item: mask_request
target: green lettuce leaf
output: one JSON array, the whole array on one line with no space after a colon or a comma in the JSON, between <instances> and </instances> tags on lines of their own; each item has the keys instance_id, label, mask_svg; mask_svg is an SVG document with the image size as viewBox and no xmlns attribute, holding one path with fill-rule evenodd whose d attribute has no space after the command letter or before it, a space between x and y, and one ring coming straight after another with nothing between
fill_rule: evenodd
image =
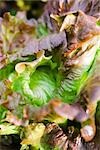
<instances>
[{"instance_id":1,"label":"green lettuce leaf","mask_svg":"<svg viewBox=\"0 0 100 150\"><path fill-rule=\"evenodd\" d=\"M56 97L58 97L64 101L64 102L69 103L74 103L77 99L82 89L85 85L88 79L93 73L93 65L96 59L97 53L99 50L100 36L99 36L92 38L92 43L91 40L86 43L85 42L86 50L81 56L79 56L76 60L76 62L74 61L75 64L71 67L64 80L62 80L60 85L57 91L56 92ZM92 44L92 48L89 48L88 50L89 45L91 46ZM83 47L84 49L84 44Z\"/></svg>"},{"instance_id":2,"label":"green lettuce leaf","mask_svg":"<svg viewBox=\"0 0 100 150\"><path fill-rule=\"evenodd\" d=\"M14 70L14 63L12 64L13 63L10 64L5 67L1 69L0 70L0 80L2 80L8 77L10 73L12 73Z\"/></svg>"},{"instance_id":3,"label":"green lettuce leaf","mask_svg":"<svg viewBox=\"0 0 100 150\"><path fill-rule=\"evenodd\" d=\"M45 128L45 125L41 123L36 123L38 124L34 123L30 125L28 125L25 129L25 139L24 137L21 143L22 145L23 146L25 147L25 145L30 145L34 148L32 149L37 149L38 150L40 146L40 141L42 136L43 136ZM23 148L21 148L23 149L25 148Z\"/></svg>"},{"instance_id":4,"label":"green lettuce leaf","mask_svg":"<svg viewBox=\"0 0 100 150\"><path fill-rule=\"evenodd\" d=\"M56 86L54 76L53 78L52 72L48 71L49 70L45 71L46 67L45 69L39 69L34 72L30 77L26 71L25 73L20 75L21 76L15 76L15 77L12 83L12 90L19 93L23 96L25 97L27 103L30 103L35 105L40 106L47 103L53 96L54 92Z\"/></svg>"},{"instance_id":5,"label":"green lettuce leaf","mask_svg":"<svg viewBox=\"0 0 100 150\"><path fill-rule=\"evenodd\" d=\"M51 98L53 98L54 91L56 87L56 81L54 67L55 69L56 64L52 62L51 57L46 57L44 56L44 52L42 52L38 58L32 62L26 62L18 63L15 67L15 68L17 72L12 73L9 77L9 79L11 82L12 83L11 88L12 90L21 94L25 99L26 103L29 103L34 105L39 106L46 104Z\"/></svg>"},{"instance_id":6,"label":"green lettuce leaf","mask_svg":"<svg viewBox=\"0 0 100 150\"><path fill-rule=\"evenodd\" d=\"M0 125L0 135L4 135L17 134L19 133L19 127L18 127L14 125L12 125L8 123L4 123Z\"/></svg>"},{"instance_id":7,"label":"green lettuce leaf","mask_svg":"<svg viewBox=\"0 0 100 150\"><path fill-rule=\"evenodd\" d=\"M6 117L7 110L4 106L0 105L0 123L2 120L3 119Z\"/></svg>"},{"instance_id":8,"label":"green lettuce leaf","mask_svg":"<svg viewBox=\"0 0 100 150\"><path fill-rule=\"evenodd\" d=\"M54 77L53 76L52 72L51 72L45 68L45 70L38 70L34 73L33 74L31 77L30 82L30 88L32 89L34 97L35 104L40 105L46 104L51 98L53 98L54 91L56 86ZM46 70L48 71L45 71Z\"/></svg>"}]
</instances>

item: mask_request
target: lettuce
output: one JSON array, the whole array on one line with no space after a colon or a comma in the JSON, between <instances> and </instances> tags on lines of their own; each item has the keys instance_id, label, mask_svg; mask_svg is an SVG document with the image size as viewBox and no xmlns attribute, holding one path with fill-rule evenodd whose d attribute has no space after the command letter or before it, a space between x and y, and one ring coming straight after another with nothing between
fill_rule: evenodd
<instances>
[{"instance_id":1,"label":"lettuce","mask_svg":"<svg viewBox=\"0 0 100 150\"><path fill-rule=\"evenodd\" d=\"M99 50L99 46L100 38L98 35L96 38L95 36L92 40L93 43L92 48L88 49L89 45L91 45L91 40L86 42L85 44L86 48L84 53L75 60L74 59L74 63L73 65L70 69L68 73L65 78L65 79L62 80L60 86L56 92L57 97L58 97L64 101L64 102L69 103L73 103L77 100L80 93L86 84L87 81L93 73L93 69L94 63L97 58L98 57L96 57ZM84 44L83 46L82 50L84 48Z\"/></svg>"},{"instance_id":2,"label":"lettuce","mask_svg":"<svg viewBox=\"0 0 100 150\"><path fill-rule=\"evenodd\" d=\"M53 98L54 91L56 86L54 76L53 78L52 72L43 70L41 69L42 70L38 70L34 73L33 74L31 77L30 82L30 86L33 92L34 98L34 100L35 104L40 105L46 104L51 98Z\"/></svg>"},{"instance_id":3,"label":"lettuce","mask_svg":"<svg viewBox=\"0 0 100 150\"><path fill-rule=\"evenodd\" d=\"M4 106L0 105L0 122L2 122L2 121L6 116L7 111L8 111Z\"/></svg>"},{"instance_id":4,"label":"lettuce","mask_svg":"<svg viewBox=\"0 0 100 150\"><path fill-rule=\"evenodd\" d=\"M54 132L49 133L50 137L49 139L48 134L46 132L44 143L42 143L42 140L47 122L54 122L58 124L67 122L67 119L71 120L75 119L80 122L83 123L80 116L84 117L81 112L82 111L81 106L77 107L78 104L73 104L78 100L83 89L86 85L90 79L95 74L94 69L99 66L99 62L95 63L98 58L99 61L99 55L97 59L99 49L97 48L100 46L99 23L94 17L94 19L81 11L77 11L59 15L59 13L53 17L53 13L51 16L58 21L58 25L54 30L57 31L60 29L61 32L56 32L50 35L47 35L52 31L47 28L48 24L45 24L51 20L50 16L50 11L46 22L44 24L40 22L35 22L31 20L27 20L24 14L19 12L16 16L12 16L6 12L0 22L0 39L1 43L0 52L0 87L1 85L0 94L0 135L19 134L22 140L21 144L22 144L21 150L31 149L35 150L36 149L44 150L53 149L59 149L62 145L66 146L67 137L60 129L57 133L57 128L53 126L52 130L55 129ZM57 142L57 144L55 143L54 147L47 143L46 138L52 142ZM83 110L83 114L87 114L87 110ZM90 108L94 115L96 108L92 111L91 106ZM94 87L91 93L96 93ZM96 71L97 78L100 75ZM97 102L99 98L97 96L95 101ZM71 103L74 105L65 104L63 103ZM98 110L97 117L99 116L99 110ZM71 109L74 113L70 114ZM99 79L93 81L99 82ZM87 108L88 110L88 104L85 104ZM50 125L48 129L50 131L51 127ZM46 18L44 14L44 22ZM43 123L35 123L40 121ZM94 94L89 95L94 97ZM20 130L20 125L22 127ZM88 115L91 117L91 114Z\"/></svg>"},{"instance_id":5,"label":"lettuce","mask_svg":"<svg viewBox=\"0 0 100 150\"><path fill-rule=\"evenodd\" d=\"M71 67L66 76L56 67L56 63L53 63L52 60L51 56L47 57L44 56L44 51L38 52L37 55L37 59L31 62L22 62L18 63L15 67L16 72L12 73L9 77L9 79L11 82L11 87L12 91L20 93L24 98L26 102L31 104L35 106L41 106L46 104L53 98L57 98L67 103L74 103L77 99L83 87L85 86L86 82L91 74L93 74L92 68L93 64L96 59L97 51L98 53L99 41L99 35L91 40L90 40L85 43L82 48L84 50L84 54L81 55L74 61L75 65ZM91 41L94 41L92 48L88 49L89 45L93 42ZM85 46L85 51L84 49Z\"/></svg>"},{"instance_id":6,"label":"lettuce","mask_svg":"<svg viewBox=\"0 0 100 150\"><path fill-rule=\"evenodd\" d=\"M46 104L51 98L53 98L55 87L56 89L56 84L55 73L53 74L54 69L52 69L56 67L56 64L52 62L51 57L46 57L44 56L44 52L41 52L41 54L37 54L37 59L32 62L25 62L19 63L15 66L16 72L12 73L9 77L9 79L11 82L11 89L15 92L17 92L21 94L25 99L26 103L29 103L34 105L39 106ZM38 56L39 55L41 56ZM25 66L26 65L28 66Z\"/></svg>"},{"instance_id":7,"label":"lettuce","mask_svg":"<svg viewBox=\"0 0 100 150\"><path fill-rule=\"evenodd\" d=\"M43 136L45 128L44 124L40 123L36 124L37 123L32 123L34 124L28 125L25 129L25 139L24 137L21 143L23 145L21 146L30 145L34 148L32 149L39 149L40 145L40 141L42 136ZM20 148L23 149L25 148Z\"/></svg>"},{"instance_id":8,"label":"lettuce","mask_svg":"<svg viewBox=\"0 0 100 150\"><path fill-rule=\"evenodd\" d=\"M40 69L36 70L30 77L26 71L24 74L23 74L19 76L15 77L12 83L12 90L21 94L22 94L22 95L26 100L26 102L34 105L40 106L45 104L52 98L54 93L53 93L56 86L54 77L53 76L51 72L50 71L46 71L43 69Z\"/></svg>"},{"instance_id":9,"label":"lettuce","mask_svg":"<svg viewBox=\"0 0 100 150\"><path fill-rule=\"evenodd\" d=\"M1 124L0 127L0 135L4 135L17 134L19 133L19 127L18 127L14 125L12 125L8 123L3 123L5 124Z\"/></svg>"},{"instance_id":10,"label":"lettuce","mask_svg":"<svg viewBox=\"0 0 100 150\"><path fill-rule=\"evenodd\" d=\"M0 68L2 68L8 64L13 62L14 61L18 59L22 59L25 60L22 57L21 51L24 49L24 52L28 47L28 50L33 48L31 47L30 46L29 41L33 39L35 36L35 25L32 21L28 21L25 15L19 13L15 16L10 15L10 13L5 13L3 17L4 18L0 18L0 40L2 44L0 51Z\"/></svg>"}]
</instances>

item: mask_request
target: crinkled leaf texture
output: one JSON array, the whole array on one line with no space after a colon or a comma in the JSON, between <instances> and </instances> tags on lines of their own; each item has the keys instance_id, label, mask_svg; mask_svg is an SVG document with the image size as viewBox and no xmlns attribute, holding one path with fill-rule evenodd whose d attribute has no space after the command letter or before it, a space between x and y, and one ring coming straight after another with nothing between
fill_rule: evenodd
<instances>
[{"instance_id":1,"label":"crinkled leaf texture","mask_svg":"<svg viewBox=\"0 0 100 150\"><path fill-rule=\"evenodd\" d=\"M74 64L75 63L71 68L63 81L62 80L59 88L58 88L56 96L60 98L65 102L68 103L72 103L76 101L82 89L86 84L87 81L93 73L92 69L94 65L93 65L97 58L96 55L97 57L97 52L99 51L100 41L100 36L99 36L92 38L92 43L94 40L94 44L93 42L92 45L93 43L92 48L88 46L91 46L91 40L86 42L85 43L82 48L83 50L84 46L86 46L85 48L85 52L76 59L76 64L74 60Z\"/></svg>"},{"instance_id":2,"label":"crinkled leaf texture","mask_svg":"<svg viewBox=\"0 0 100 150\"><path fill-rule=\"evenodd\" d=\"M24 145L30 145L34 147L34 149L38 149L40 146L40 141L42 136L43 136L45 128L44 124L40 123L36 124L37 123L32 123L34 124L28 125L25 129L25 137L22 141L21 144Z\"/></svg>"},{"instance_id":3,"label":"crinkled leaf texture","mask_svg":"<svg viewBox=\"0 0 100 150\"><path fill-rule=\"evenodd\" d=\"M15 78L12 84L12 89L17 92L21 94L25 97L27 103L30 103L34 105L40 106L47 103L53 96L54 92L53 94L56 85L55 84L55 79L53 77L52 73L50 71L46 71L41 69L40 71L39 69L37 70L30 76L27 75L27 73L16 77Z\"/></svg>"},{"instance_id":4,"label":"crinkled leaf texture","mask_svg":"<svg viewBox=\"0 0 100 150\"><path fill-rule=\"evenodd\" d=\"M53 68L55 68L55 64L51 61L51 57L45 57L44 54L41 53L39 57L37 55L37 59L32 62L28 63L26 62L20 63L15 66L15 68L17 72L13 73L9 76L9 78L12 83L11 87L13 91L20 93L25 99L27 104L28 103L38 106L40 106L45 104L52 98L53 98L54 91L56 87L55 71L54 70ZM52 72L54 71L54 73Z\"/></svg>"},{"instance_id":5,"label":"crinkled leaf texture","mask_svg":"<svg viewBox=\"0 0 100 150\"><path fill-rule=\"evenodd\" d=\"M55 89L55 81L51 72L43 70L45 71L43 72L42 70L38 70L34 73L33 74L30 81L30 86L33 92L34 96L34 100L37 105L40 105L45 104L52 98L54 93L53 93Z\"/></svg>"},{"instance_id":6,"label":"crinkled leaf texture","mask_svg":"<svg viewBox=\"0 0 100 150\"><path fill-rule=\"evenodd\" d=\"M32 49L30 42L31 40L32 42L35 35L35 25L33 21L32 20L28 21L25 16L26 15L22 15L19 13L15 16L11 16L10 13L5 13L3 17L4 18L0 18L0 41L1 45L0 50L0 68L4 67L5 66L9 63L17 59L21 59L21 51L24 50L29 49L27 50Z\"/></svg>"},{"instance_id":7,"label":"crinkled leaf texture","mask_svg":"<svg viewBox=\"0 0 100 150\"><path fill-rule=\"evenodd\" d=\"M14 125L12 125L8 123L3 123L5 124L1 124L0 127L0 135L4 135L17 134L19 133L19 127L18 127Z\"/></svg>"}]
</instances>

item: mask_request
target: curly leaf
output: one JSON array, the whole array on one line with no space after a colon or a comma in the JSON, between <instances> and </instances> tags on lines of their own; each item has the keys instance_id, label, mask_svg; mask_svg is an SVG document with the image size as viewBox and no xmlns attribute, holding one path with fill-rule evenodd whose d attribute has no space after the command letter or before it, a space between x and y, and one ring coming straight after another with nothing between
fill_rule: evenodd
<instances>
[{"instance_id":1,"label":"curly leaf","mask_svg":"<svg viewBox=\"0 0 100 150\"><path fill-rule=\"evenodd\" d=\"M34 147L35 148L39 148L40 144L41 137L43 136L45 128L44 124L40 123L36 124L37 123L32 123L34 124L28 125L25 129L25 137L22 141L21 144L24 145L30 145Z\"/></svg>"},{"instance_id":2,"label":"curly leaf","mask_svg":"<svg viewBox=\"0 0 100 150\"><path fill-rule=\"evenodd\" d=\"M24 50L28 49L28 50L33 48L31 47L29 42L34 39L33 38L35 35L35 26L33 22L26 19L25 15L19 14L19 13L15 16L11 16L10 13L5 13L3 17L4 18L0 18L0 41L2 44L1 43L0 58L0 68L1 68L13 61L17 59L23 58L22 57L21 51L24 49Z\"/></svg>"},{"instance_id":3,"label":"curly leaf","mask_svg":"<svg viewBox=\"0 0 100 150\"><path fill-rule=\"evenodd\" d=\"M0 127L0 135L4 135L17 134L19 133L19 127L18 127L14 125L8 124L10 123L4 123L6 124L1 124Z\"/></svg>"},{"instance_id":4,"label":"curly leaf","mask_svg":"<svg viewBox=\"0 0 100 150\"><path fill-rule=\"evenodd\" d=\"M81 91L84 86L85 86L86 82L91 74L93 74L92 67L96 58L98 50L100 43L99 45L100 41L100 36L97 36L92 39L93 44L92 47L88 48L91 44L91 40L86 43L85 42L82 48L84 49L84 46L86 51L84 51L84 53L75 60L75 62L74 66L71 67L70 70L64 80L62 81L61 82L60 86L56 92L56 97L57 97L61 98L64 102L71 103L75 102ZM94 43L93 41L94 39Z\"/></svg>"},{"instance_id":5,"label":"curly leaf","mask_svg":"<svg viewBox=\"0 0 100 150\"><path fill-rule=\"evenodd\" d=\"M26 62L18 63L15 67L15 68L18 73L14 73L9 76L9 80L11 81L12 85L11 87L13 91L17 92L24 96L24 97L26 100L26 102L28 102L32 104L40 106L47 103L53 96L53 92L56 86L55 74L55 72L53 76L53 72L52 68L54 68L56 64L55 64L51 61L51 57L45 57L44 55L44 51L41 51L41 52L37 54L37 59L31 62Z\"/></svg>"}]
</instances>

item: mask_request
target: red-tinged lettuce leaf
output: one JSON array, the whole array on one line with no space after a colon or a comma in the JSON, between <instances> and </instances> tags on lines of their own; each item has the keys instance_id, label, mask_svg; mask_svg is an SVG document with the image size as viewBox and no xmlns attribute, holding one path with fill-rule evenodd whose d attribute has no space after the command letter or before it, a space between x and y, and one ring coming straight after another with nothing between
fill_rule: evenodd
<instances>
[{"instance_id":1,"label":"red-tinged lettuce leaf","mask_svg":"<svg viewBox=\"0 0 100 150\"><path fill-rule=\"evenodd\" d=\"M93 16L97 16L97 18L99 14L100 16L99 9L100 1L98 0L92 1L94 0L88 0L90 1L83 0L79 1L69 0L66 2L66 0L62 0L62 2L59 1L61 0L58 0L60 5L61 10L64 12L67 10L67 12L74 11L82 10L84 12L89 15Z\"/></svg>"},{"instance_id":2,"label":"red-tinged lettuce leaf","mask_svg":"<svg viewBox=\"0 0 100 150\"><path fill-rule=\"evenodd\" d=\"M87 110L86 111L89 116L89 120L83 123L82 127L81 132L82 135L86 142L87 141L91 141L91 138L92 140L96 132L95 117L96 112L97 110L97 114L100 114L98 113L98 109L96 110L96 109L98 102L99 100L100 102L100 73L98 71L100 68L100 52L98 49L98 53L97 58L92 68L94 71L93 75L92 76L87 83L87 85L86 85L84 93L86 101L87 101L86 108L87 106ZM96 119L98 124L99 123L98 120L97 116ZM87 132L89 134L86 134L86 130ZM90 135L90 131L92 131L91 133ZM98 116L99 118L99 115Z\"/></svg>"},{"instance_id":3,"label":"red-tinged lettuce leaf","mask_svg":"<svg viewBox=\"0 0 100 150\"><path fill-rule=\"evenodd\" d=\"M71 104L73 105L66 104L60 101L61 100L53 99L55 100L51 100L47 105L40 107L42 108L37 109L33 108L32 112L31 110L32 113L30 113L30 117L32 118L32 115L35 120L41 122L39 121L47 120L51 122L54 122L58 124L66 122L67 119L72 120L77 120L78 122L82 122L86 121L89 117L87 113L85 111L81 106L79 103ZM28 107L29 111L29 113L31 109L29 108Z\"/></svg>"},{"instance_id":4,"label":"red-tinged lettuce leaf","mask_svg":"<svg viewBox=\"0 0 100 150\"><path fill-rule=\"evenodd\" d=\"M45 50L48 54L48 50L50 52L52 52L54 53L54 57L58 52L60 49L61 53L59 57L60 57L63 52L64 54L64 52L66 49L67 45L67 41L65 32L61 32L59 33L54 33L43 37L38 39L34 39L30 41L30 47L33 47L31 48L33 49L29 48L29 51L28 48L22 50L21 53L22 56L33 55L33 54L38 52L39 51ZM12 56L16 58L16 55L14 55ZM55 50L56 50L55 54L53 51Z\"/></svg>"},{"instance_id":5,"label":"red-tinged lettuce leaf","mask_svg":"<svg viewBox=\"0 0 100 150\"><path fill-rule=\"evenodd\" d=\"M83 43L85 42L97 35L100 35L100 27L96 25L97 20L96 18L85 14L84 12L80 11L76 11L74 12L69 12L63 15L64 16L57 15L53 15L52 13L51 17L55 19L57 21L60 28L60 32L61 31L65 30L67 37L67 48L69 51L70 52L78 48L81 48Z\"/></svg>"},{"instance_id":6,"label":"red-tinged lettuce leaf","mask_svg":"<svg viewBox=\"0 0 100 150\"><path fill-rule=\"evenodd\" d=\"M99 36L97 41L97 37L95 40L94 39L92 40L95 41L94 46L91 48L89 48L89 49L85 47L85 49L86 50L82 55L77 58L76 59L76 64L74 59L74 64L70 67L69 71L66 71L65 74L65 78L60 82L58 90L57 90L55 95L64 101L64 102L69 103L73 103L78 100L78 95L79 97L80 93L85 86L90 77L94 73L92 69L95 61L97 58L97 54L99 46L100 41L100 37ZM92 44L89 43L91 42L89 42L87 46L87 47ZM84 49L84 44L82 48L83 49ZM85 45L86 46L87 43L85 43ZM93 42L91 43L93 44Z\"/></svg>"},{"instance_id":7,"label":"red-tinged lettuce leaf","mask_svg":"<svg viewBox=\"0 0 100 150\"><path fill-rule=\"evenodd\" d=\"M15 16L11 16L10 13L5 13L3 17L4 18L0 18L0 68L1 68L12 61L18 59L22 58L21 57L20 51L27 48L29 50L33 48L29 46L30 42L33 38L35 35L35 26L34 21L30 20L29 21L24 17L26 16L20 13L20 16L19 13ZM16 58L13 57L13 54L16 53Z\"/></svg>"},{"instance_id":8,"label":"red-tinged lettuce leaf","mask_svg":"<svg viewBox=\"0 0 100 150\"><path fill-rule=\"evenodd\" d=\"M72 126L68 128L67 133L66 131L64 132L62 128L56 124L54 123L50 123L46 125L46 128L43 136L41 140L41 146L44 148L42 149L49 150L47 149L52 150L60 150L75 149L73 148L77 149L81 149L83 148L81 138L77 129L78 128L75 128Z\"/></svg>"},{"instance_id":9,"label":"red-tinged lettuce leaf","mask_svg":"<svg viewBox=\"0 0 100 150\"><path fill-rule=\"evenodd\" d=\"M100 1L98 0L93 1L93 0L88 1L84 0L78 1L70 0L66 3L68 3L69 7L67 11L74 11L81 10L87 14L93 16L95 16L99 14L100 16L99 11Z\"/></svg>"},{"instance_id":10,"label":"red-tinged lettuce leaf","mask_svg":"<svg viewBox=\"0 0 100 150\"><path fill-rule=\"evenodd\" d=\"M66 36L64 32L60 33L56 33L52 35L47 36L48 32L48 30L45 26L45 25L39 23L38 25L35 20L27 20L25 16L25 14L21 13L18 12L16 16L11 16L10 13L5 13L3 17L0 22L1 26L0 27L0 49L0 68L2 68L8 64L16 60L24 61L26 57L27 57L30 55L34 55L34 53L36 53L40 50L51 50L55 48L56 47L63 46L61 47L65 48L67 43L66 40ZM44 38L40 38L41 36L45 36Z\"/></svg>"},{"instance_id":11,"label":"red-tinged lettuce leaf","mask_svg":"<svg viewBox=\"0 0 100 150\"><path fill-rule=\"evenodd\" d=\"M40 19L38 20L45 23L51 31L55 31L59 29L58 28L56 24L54 22L50 16L50 14L59 14L61 15L67 12L77 11L81 10L88 15L95 16L97 19L100 15L100 9L99 11L100 1L98 0L94 0L96 1L90 0L89 1L83 0L79 1L71 0L65 1L67 0L49 0L46 5L44 11L44 12Z\"/></svg>"},{"instance_id":12,"label":"red-tinged lettuce leaf","mask_svg":"<svg viewBox=\"0 0 100 150\"><path fill-rule=\"evenodd\" d=\"M68 147L68 138L67 136L63 131L57 124L53 123L50 123L46 125L45 131L43 137L41 139L41 147L42 145L43 149L48 150L48 149L50 150L54 149L53 150L67 149Z\"/></svg>"}]
</instances>

